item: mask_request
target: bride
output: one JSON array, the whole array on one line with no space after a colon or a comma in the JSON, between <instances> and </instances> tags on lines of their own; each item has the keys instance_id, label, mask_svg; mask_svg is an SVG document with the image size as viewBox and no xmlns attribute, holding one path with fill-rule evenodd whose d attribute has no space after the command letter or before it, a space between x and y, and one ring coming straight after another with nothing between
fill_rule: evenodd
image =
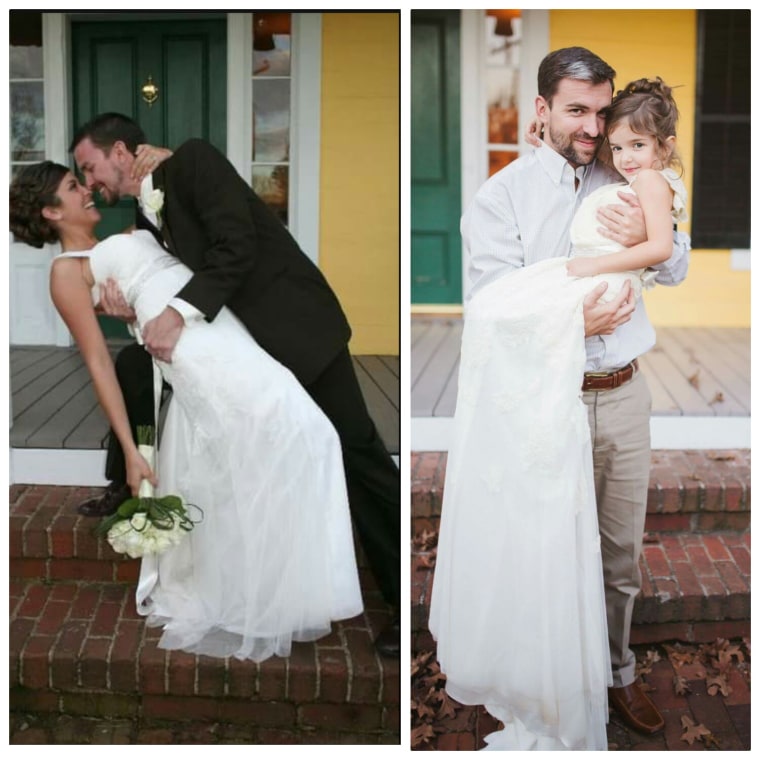
<instances>
[{"instance_id":1,"label":"bride","mask_svg":"<svg viewBox=\"0 0 760 760\"><path fill-rule=\"evenodd\" d=\"M273 655L289 656L292 641L315 640L331 631L331 621L353 617L362 611L340 443L332 425L287 369L264 352L232 313L224 308L212 323L199 322L183 330L170 364L156 362L173 390L154 473L135 446L112 361L96 315L99 286L110 278L116 281L137 315L138 328L160 313L173 295L191 278L191 271L159 246L147 231L114 235L98 243L93 232L100 217L89 192L65 166L47 161L22 169L10 187L10 228L17 239L36 247L60 240L63 251L52 263L50 277L51 298L76 341L90 373L100 403L125 453L129 486L135 495L143 478L157 486L157 494L176 494L203 510L203 518L177 547L143 558L137 592L137 608L151 626L163 626L160 647L209 655L261 661Z\"/></svg>"}]
</instances>

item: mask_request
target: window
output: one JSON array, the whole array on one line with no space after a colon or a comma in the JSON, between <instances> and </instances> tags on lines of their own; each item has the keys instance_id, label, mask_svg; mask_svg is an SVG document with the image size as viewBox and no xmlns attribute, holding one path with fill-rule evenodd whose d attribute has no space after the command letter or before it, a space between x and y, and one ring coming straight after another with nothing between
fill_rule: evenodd
<instances>
[{"instance_id":1,"label":"window","mask_svg":"<svg viewBox=\"0 0 760 760\"><path fill-rule=\"evenodd\" d=\"M519 91L520 59L523 21L520 10L486 10L485 15L485 35L487 114L488 171L490 176L518 157Z\"/></svg>"},{"instance_id":2,"label":"window","mask_svg":"<svg viewBox=\"0 0 760 760\"><path fill-rule=\"evenodd\" d=\"M695 248L750 249L750 172L751 122L750 113L751 69L750 10L699 10L699 30L697 104L695 119L695 152L692 215L692 243Z\"/></svg>"},{"instance_id":3,"label":"window","mask_svg":"<svg viewBox=\"0 0 760 760\"><path fill-rule=\"evenodd\" d=\"M291 13L253 13L253 56L252 87L253 121L251 181L252 188L275 212L284 224L288 224L289 173L290 163L291 89Z\"/></svg>"},{"instance_id":4,"label":"window","mask_svg":"<svg viewBox=\"0 0 760 760\"><path fill-rule=\"evenodd\" d=\"M10 60L9 65L10 87L10 156L12 177L25 164L38 162L45 159L44 95L42 43L42 14L38 12L22 11L10 11Z\"/></svg>"}]
</instances>

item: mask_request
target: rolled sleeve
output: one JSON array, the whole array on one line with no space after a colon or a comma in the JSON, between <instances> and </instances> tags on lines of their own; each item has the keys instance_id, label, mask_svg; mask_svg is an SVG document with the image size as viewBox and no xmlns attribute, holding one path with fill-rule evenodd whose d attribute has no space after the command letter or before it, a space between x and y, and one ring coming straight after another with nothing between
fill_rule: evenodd
<instances>
[{"instance_id":1,"label":"rolled sleeve","mask_svg":"<svg viewBox=\"0 0 760 760\"><path fill-rule=\"evenodd\" d=\"M664 262L650 267L658 273L654 280L659 284L669 286L674 286L680 284L686 277L689 265L691 245L690 237L686 234L678 231L674 236L674 241L673 252L670 258Z\"/></svg>"}]
</instances>

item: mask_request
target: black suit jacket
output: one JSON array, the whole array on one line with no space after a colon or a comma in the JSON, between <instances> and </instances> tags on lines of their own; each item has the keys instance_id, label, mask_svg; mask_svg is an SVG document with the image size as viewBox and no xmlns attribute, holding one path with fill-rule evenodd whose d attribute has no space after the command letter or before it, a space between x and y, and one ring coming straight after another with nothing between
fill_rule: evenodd
<instances>
[{"instance_id":1,"label":"black suit jacket","mask_svg":"<svg viewBox=\"0 0 760 760\"><path fill-rule=\"evenodd\" d=\"M153 173L153 186L164 191L164 205L161 213L164 224L163 236L169 250L194 272L194 276L177 296L198 308L210 322L224 305L228 306L244 324L262 348L292 371L305 386L314 381L347 344L351 334L348 322L336 297L321 272L301 250L294 239L276 216L242 179L223 154L205 141L193 139L183 144ZM138 212L137 227L150 228L148 221Z\"/></svg>"}]
</instances>

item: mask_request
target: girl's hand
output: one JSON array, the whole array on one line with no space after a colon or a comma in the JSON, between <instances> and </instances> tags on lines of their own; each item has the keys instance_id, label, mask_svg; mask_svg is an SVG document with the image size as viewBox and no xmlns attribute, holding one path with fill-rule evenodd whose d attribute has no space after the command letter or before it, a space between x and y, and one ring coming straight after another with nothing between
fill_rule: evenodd
<instances>
[{"instance_id":1,"label":"girl's hand","mask_svg":"<svg viewBox=\"0 0 760 760\"><path fill-rule=\"evenodd\" d=\"M525 139L528 144L534 147L541 147L541 143L540 139L543 135L544 126L542 122L536 117L526 126Z\"/></svg>"},{"instance_id":2,"label":"girl's hand","mask_svg":"<svg viewBox=\"0 0 760 760\"><path fill-rule=\"evenodd\" d=\"M173 151L166 148L158 147L147 144L139 144L136 149L136 157L131 172L132 179L141 180L150 173L151 173L166 159L173 155Z\"/></svg>"},{"instance_id":3,"label":"girl's hand","mask_svg":"<svg viewBox=\"0 0 760 760\"><path fill-rule=\"evenodd\" d=\"M133 496L137 497L142 480L148 480L155 488L158 484L157 477L147 462L135 447L126 457L127 483L129 486Z\"/></svg>"},{"instance_id":4,"label":"girl's hand","mask_svg":"<svg viewBox=\"0 0 760 760\"><path fill-rule=\"evenodd\" d=\"M567 262L567 270L569 275L573 277L587 277L599 274L597 263L593 257L578 256L571 259Z\"/></svg>"}]
</instances>

